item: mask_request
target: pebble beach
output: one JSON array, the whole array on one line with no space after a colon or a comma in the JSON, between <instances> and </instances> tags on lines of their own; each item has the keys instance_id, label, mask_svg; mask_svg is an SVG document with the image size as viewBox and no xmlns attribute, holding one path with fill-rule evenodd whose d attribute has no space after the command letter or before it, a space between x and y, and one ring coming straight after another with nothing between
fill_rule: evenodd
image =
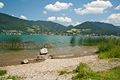
<instances>
[{"instance_id":1,"label":"pebble beach","mask_svg":"<svg viewBox=\"0 0 120 80\"><path fill-rule=\"evenodd\" d=\"M117 66L120 66L120 61L116 61L102 60L97 57L97 55L93 55L89 56L86 56L74 58L64 59L48 59L42 62L34 63L19 65L15 65L2 67L0 68L5 69L9 72L7 73L11 75L16 75L20 77L21 77L22 80L72 80L72 76L71 72L70 74L63 75L59 75L59 73L61 70L72 71L81 63L85 63L94 71L102 71L113 68Z\"/></svg>"}]
</instances>

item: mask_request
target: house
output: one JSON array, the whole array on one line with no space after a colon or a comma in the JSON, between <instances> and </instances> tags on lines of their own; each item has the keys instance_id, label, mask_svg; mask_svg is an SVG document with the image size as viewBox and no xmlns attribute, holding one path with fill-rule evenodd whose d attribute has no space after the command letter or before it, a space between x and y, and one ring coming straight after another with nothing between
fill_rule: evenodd
<instances>
[{"instance_id":1,"label":"house","mask_svg":"<svg viewBox=\"0 0 120 80\"><path fill-rule=\"evenodd\" d=\"M13 30L2 30L2 33L6 34L15 35L20 35L24 32L21 31Z\"/></svg>"}]
</instances>

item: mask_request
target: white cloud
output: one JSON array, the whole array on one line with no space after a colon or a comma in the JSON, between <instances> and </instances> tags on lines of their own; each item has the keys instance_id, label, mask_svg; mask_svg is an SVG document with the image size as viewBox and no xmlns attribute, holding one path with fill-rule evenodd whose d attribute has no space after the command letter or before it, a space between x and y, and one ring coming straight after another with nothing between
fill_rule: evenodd
<instances>
[{"instance_id":1,"label":"white cloud","mask_svg":"<svg viewBox=\"0 0 120 80\"><path fill-rule=\"evenodd\" d=\"M22 19L27 20L27 17L23 15L22 15L18 18Z\"/></svg>"},{"instance_id":2,"label":"white cloud","mask_svg":"<svg viewBox=\"0 0 120 80\"><path fill-rule=\"evenodd\" d=\"M16 16L14 15L10 15L14 17Z\"/></svg>"},{"instance_id":3,"label":"white cloud","mask_svg":"<svg viewBox=\"0 0 120 80\"><path fill-rule=\"evenodd\" d=\"M81 24L81 22L76 21L78 22L73 22L71 25L75 26Z\"/></svg>"},{"instance_id":4,"label":"white cloud","mask_svg":"<svg viewBox=\"0 0 120 80\"><path fill-rule=\"evenodd\" d=\"M120 10L120 4L114 9L116 10Z\"/></svg>"},{"instance_id":5,"label":"white cloud","mask_svg":"<svg viewBox=\"0 0 120 80\"><path fill-rule=\"evenodd\" d=\"M0 2L0 9L4 7L4 3Z\"/></svg>"},{"instance_id":6,"label":"white cloud","mask_svg":"<svg viewBox=\"0 0 120 80\"><path fill-rule=\"evenodd\" d=\"M44 14L47 14L47 11L43 11Z\"/></svg>"},{"instance_id":7,"label":"white cloud","mask_svg":"<svg viewBox=\"0 0 120 80\"><path fill-rule=\"evenodd\" d=\"M57 17L57 20L61 22L65 22L70 23L72 22L72 19L68 17Z\"/></svg>"},{"instance_id":8,"label":"white cloud","mask_svg":"<svg viewBox=\"0 0 120 80\"><path fill-rule=\"evenodd\" d=\"M46 11L47 10L54 11L58 11L62 10L67 9L71 6L72 6L72 3L63 3L58 1L54 4L49 4L45 6Z\"/></svg>"},{"instance_id":9,"label":"white cloud","mask_svg":"<svg viewBox=\"0 0 120 80\"><path fill-rule=\"evenodd\" d=\"M73 10L77 13L76 14L82 15L87 14L94 14L103 13L104 10L113 6L110 1L98 0L97 1L93 1L87 4L83 5L85 8L86 9L78 8Z\"/></svg>"},{"instance_id":10,"label":"white cloud","mask_svg":"<svg viewBox=\"0 0 120 80\"><path fill-rule=\"evenodd\" d=\"M65 17L59 17L51 16L53 17L47 17L49 18L46 20L50 21L57 21L62 22L71 23L72 21L72 19L68 17L64 16Z\"/></svg>"},{"instance_id":11,"label":"white cloud","mask_svg":"<svg viewBox=\"0 0 120 80\"><path fill-rule=\"evenodd\" d=\"M50 17L49 16L47 20L50 21L56 21L56 17L54 16Z\"/></svg>"},{"instance_id":12,"label":"white cloud","mask_svg":"<svg viewBox=\"0 0 120 80\"><path fill-rule=\"evenodd\" d=\"M115 25L116 25L120 26L120 13L116 13L118 14L112 14L107 18L106 22L111 23Z\"/></svg>"}]
</instances>

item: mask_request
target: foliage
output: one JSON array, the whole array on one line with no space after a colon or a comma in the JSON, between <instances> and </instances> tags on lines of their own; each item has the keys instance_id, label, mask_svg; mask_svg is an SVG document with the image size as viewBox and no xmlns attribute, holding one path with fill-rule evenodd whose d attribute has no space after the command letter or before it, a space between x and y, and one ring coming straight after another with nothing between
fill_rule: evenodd
<instances>
[{"instance_id":1,"label":"foliage","mask_svg":"<svg viewBox=\"0 0 120 80\"><path fill-rule=\"evenodd\" d=\"M87 80L91 78L92 77L96 76L95 72L94 72L85 64L82 63L77 66L77 67L74 71L74 76L71 78L74 80Z\"/></svg>"},{"instance_id":2,"label":"foliage","mask_svg":"<svg viewBox=\"0 0 120 80\"><path fill-rule=\"evenodd\" d=\"M90 69L87 65L82 63L83 64L79 64L77 68L75 69L74 74L72 78L72 80L119 80L120 78L120 66L114 68L106 71L99 72L95 72Z\"/></svg>"},{"instance_id":3,"label":"foliage","mask_svg":"<svg viewBox=\"0 0 120 80\"><path fill-rule=\"evenodd\" d=\"M106 71L99 72L97 73L99 75L99 79L98 80L119 80L120 79L120 66L114 68ZM96 80L97 80L97 79Z\"/></svg>"},{"instance_id":4,"label":"foliage","mask_svg":"<svg viewBox=\"0 0 120 80\"><path fill-rule=\"evenodd\" d=\"M103 37L80 37L79 39L79 43L78 41L79 45L90 46L95 46L102 42L107 42L109 40L107 38Z\"/></svg>"},{"instance_id":5,"label":"foliage","mask_svg":"<svg viewBox=\"0 0 120 80\"><path fill-rule=\"evenodd\" d=\"M77 37L73 36L70 41L71 46L75 46L76 44L76 38Z\"/></svg>"},{"instance_id":6,"label":"foliage","mask_svg":"<svg viewBox=\"0 0 120 80\"><path fill-rule=\"evenodd\" d=\"M109 37L108 42L103 42L98 45L99 52L98 57L101 58L120 58L120 39L118 38L110 38Z\"/></svg>"},{"instance_id":7,"label":"foliage","mask_svg":"<svg viewBox=\"0 0 120 80\"><path fill-rule=\"evenodd\" d=\"M59 75L63 75L67 73L69 73L65 70L61 70L60 72L59 70Z\"/></svg>"},{"instance_id":8,"label":"foliage","mask_svg":"<svg viewBox=\"0 0 120 80\"><path fill-rule=\"evenodd\" d=\"M7 49L16 50L20 49L21 45L20 44L22 41L19 35L9 35L12 36L7 38L3 41L8 44L10 45L7 47Z\"/></svg>"},{"instance_id":9,"label":"foliage","mask_svg":"<svg viewBox=\"0 0 120 80\"><path fill-rule=\"evenodd\" d=\"M7 76L7 71L5 70L1 70L0 68L0 80L6 80L10 79L15 80L20 80L20 78L16 76L8 75Z\"/></svg>"},{"instance_id":10,"label":"foliage","mask_svg":"<svg viewBox=\"0 0 120 80\"><path fill-rule=\"evenodd\" d=\"M0 76L0 80L21 80L19 77L15 76L7 75L9 76Z\"/></svg>"},{"instance_id":11,"label":"foliage","mask_svg":"<svg viewBox=\"0 0 120 80\"><path fill-rule=\"evenodd\" d=\"M2 76L8 73L7 72L6 70L5 70L0 70L0 76Z\"/></svg>"}]
</instances>

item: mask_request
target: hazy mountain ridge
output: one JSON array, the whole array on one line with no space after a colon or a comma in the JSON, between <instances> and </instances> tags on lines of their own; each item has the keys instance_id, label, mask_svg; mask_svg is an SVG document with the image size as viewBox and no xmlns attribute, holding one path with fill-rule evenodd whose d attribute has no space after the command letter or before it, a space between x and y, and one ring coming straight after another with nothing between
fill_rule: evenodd
<instances>
[{"instance_id":1,"label":"hazy mountain ridge","mask_svg":"<svg viewBox=\"0 0 120 80\"><path fill-rule=\"evenodd\" d=\"M75 28L80 29L90 29L90 30L86 32L82 32L83 34L90 33L101 34L105 34L109 35L114 34L115 35L120 33L120 28L111 24L100 22L85 22L79 25L75 26Z\"/></svg>"},{"instance_id":2,"label":"hazy mountain ridge","mask_svg":"<svg viewBox=\"0 0 120 80\"><path fill-rule=\"evenodd\" d=\"M23 33L28 33L26 34L33 33L43 33L48 32L59 33L57 34L62 33L67 33L65 32L69 33L82 34L91 34L106 35L116 35L120 34L120 27L112 25L112 24L105 23L99 22L88 22L88 21L83 23L76 26L73 26L71 25L67 27L63 25L53 22L49 21L36 21L26 20L20 19L16 17L1 13L0 14L0 32L2 32L4 30L12 30L23 31Z\"/></svg>"},{"instance_id":3,"label":"hazy mountain ridge","mask_svg":"<svg viewBox=\"0 0 120 80\"><path fill-rule=\"evenodd\" d=\"M72 29L72 26L69 30L68 28L69 31L74 29L74 33L75 31L75 29L77 33L84 34L91 34L104 35L116 35L120 34L120 27L119 26L115 26L111 24L100 22L92 22L86 21L88 22L85 22L76 26L75 25Z\"/></svg>"},{"instance_id":4,"label":"hazy mountain ridge","mask_svg":"<svg viewBox=\"0 0 120 80\"><path fill-rule=\"evenodd\" d=\"M27 33L27 31L28 33L30 29L35 31L36 33L37 29L39 33L40 32L53 31L53 32L56 31L60 31L65 29L66 27L60 24L49 21L33 21L20 19L6 14L0 13L0 31L5 30L20 30Z\"/></svg>"}]
</instances>

